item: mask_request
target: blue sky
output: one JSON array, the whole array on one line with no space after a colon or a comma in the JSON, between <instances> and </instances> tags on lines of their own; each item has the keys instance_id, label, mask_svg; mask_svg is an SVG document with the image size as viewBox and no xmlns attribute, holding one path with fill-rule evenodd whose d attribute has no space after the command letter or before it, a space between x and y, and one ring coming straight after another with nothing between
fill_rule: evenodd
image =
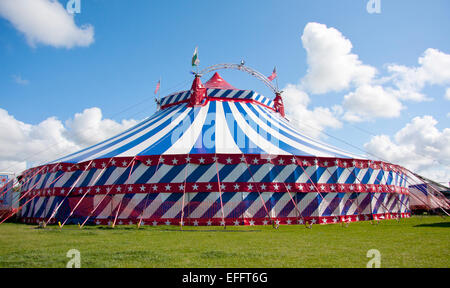
<instances>
[{"instance_id":1,"label":"blue sky","mask_svg":"<svg viewBox=\"0 0 450 288\"><path fill-rule=\"evenodd\" d=\"M330 32L332 27L353 45L350 54L357 55L360 64L372 67L378 73L370 80L372 86L398 88L399 77L387 84L381 80L394 74L388 70L389 65L408 67L412 71L420 66L418 60L430 48L440 51L439 58L450 54L450 1L393 1L381 0L381 13L369 14L366 9L367 1L298 1L165 1L81 0L81 13L74 15L75 24L80 30L88 24L93 30L92 40L82 44L55 44L37 37L30 40L30 35L18 26L16 17L34 17L32 13L24 13L0 8L0 106L9 116L33 129L52 116L71 134L70 120L87 108L98 107L104 116L122 125L124 119L140 120L154 112L153 92L156 83L161 76L163 94L189 88L192 79L190 62L194 47L199 46L200 67L227 62L236 63L244 59L247 65L269 75L276 64L280 89L291 84L308 95L308 112L319 107L330 110L334 119L340 123L339 127L320 123L318 129L383 157L420 170L443 181L449 181L450 172L440 173L450 165L450 155L439 156L436 151L428 153L427 147L439 150L448 135L450 102L445 96L450 80L446 78L436 82L430 78L413 77L407 81L421 81L419 92L427 97L428 101L398 98L403 108L394 116L364 114L364 119L350 120L344 97L358 89L358 84L351 84L322 93L314 93L304 80L314 64L308 62L309 56L301 39L309 22L324 24L310 31L312 38L318 30ZM270 91L255 79L236 71L223 71L222 76L235 87L254 90L271 97ZM420 119L433 131L433 135L411 135L407 138L433 138L434 143L413 143L395 135L409 124L420 126ZM433 159L432 163L409 163L402 157L392 157L396 150L403 151L410 144L418 154ZM365 145L376 135L390 136L391 153L385 153ZM33 151L19 152L17 157L8 156L7 144L4 144L0 160L17 162ZM321 135L322 139L347 150L356 151L338 140ZM76 143L71 148L89 144L63 136ZM335 106L343 107L343 111L331 110ZM59 0L64 8L68 1ZM421 118L413 123L415 117ZM337 35L337 41L343 40ZM431 116L434 121L424 116Z\"/></svg>"}]
</instances>

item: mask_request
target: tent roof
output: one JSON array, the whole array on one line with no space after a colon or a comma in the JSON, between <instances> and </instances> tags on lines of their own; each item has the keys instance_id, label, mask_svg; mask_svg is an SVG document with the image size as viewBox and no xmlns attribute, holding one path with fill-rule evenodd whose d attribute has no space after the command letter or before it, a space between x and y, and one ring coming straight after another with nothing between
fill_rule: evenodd
<instances>
[{"instance_id":1,"label":"tent roof","mask_svg":"<svg viewBox=\"0 0 450 288\"><path fill-rule=\"evenodd\" d=\"M237 89L227 82L216 72L204 85L207 88L227 89L230 89L237 90Z\"/></svg>"}]
</instances>

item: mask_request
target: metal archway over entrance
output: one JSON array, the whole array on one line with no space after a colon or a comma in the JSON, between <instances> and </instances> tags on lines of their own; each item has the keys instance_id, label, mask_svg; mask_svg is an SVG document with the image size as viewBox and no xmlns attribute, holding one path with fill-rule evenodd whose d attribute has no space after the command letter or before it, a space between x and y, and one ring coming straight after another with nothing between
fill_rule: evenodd
<instances>
[{"instance_id":1,"label":"metal archway over entrance","mask_svg":"<svg viewBox=\"0 0 450 288\"><path fill-rule=\"evenodd\" d=\"M226 69L233 69L246 72L256 78L263 82L264 84L272 90L274 94L279 94L280 92L277 87L275 87L272 83L266 76L254 69L244 65L243 63L239 64L225 63L221 64L216 64L208 67L197 73L201 76L207 73L219 70Z\"/></svg>"}]
</instances>

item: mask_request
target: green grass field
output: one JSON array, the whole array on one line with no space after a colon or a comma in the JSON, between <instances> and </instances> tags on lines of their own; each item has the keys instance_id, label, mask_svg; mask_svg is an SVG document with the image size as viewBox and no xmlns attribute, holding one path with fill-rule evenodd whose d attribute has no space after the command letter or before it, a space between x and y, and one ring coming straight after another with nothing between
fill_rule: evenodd
<instances>
[{"instance_id":1,"label":"green grass field","mask_svg":"<svg viewBox=\"0 0 450 288\"><path fill-rule=\"evenodd\" d=\"M378 249L381 254L381 267L450 267L450 219L436 216L425 216L407 219L382 221L379 225L372 225L368 222L351 223L347 228L340 225L316 225L311 229L307 229L303 226L281 226L277 231L270 226L229 227L225 230L220 227L184 227L184 231L180 231L179 227L146 227L138 230L135 226L121 226L114 229L107 227L87 227L81 231L77 226L65 226L62 231L56 226L39 229L31 225L5 223L0 226L0 267L65 267L68 260L66 254L69 249L78 249L81 254L81 267L286 267L364 267L370 259L365 255L369 249Z\"/></svg>"}]
</instances>

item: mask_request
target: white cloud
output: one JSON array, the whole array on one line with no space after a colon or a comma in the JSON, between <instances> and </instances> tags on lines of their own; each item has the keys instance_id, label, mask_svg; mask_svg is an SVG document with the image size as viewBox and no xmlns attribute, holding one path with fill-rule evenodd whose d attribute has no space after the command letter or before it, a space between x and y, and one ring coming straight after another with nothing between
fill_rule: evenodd
<instances>
[{"instance_id":1,"label":"white cloud","mask_svg":"<svg viewBox=\"0 0 450 288\"><path fill-rule=\"evenodd\" d=\"M93 145L113 135L115 135L121 132L126 128L130 127L138 123L136 120L124 120L120 123L110 119L103 119L101 109L94 107L92 108L86 109L81 113L76 113L73 119L66 121L66 126L70 131L73 140L80 145Z\"/></svg>"},{"instance_id":2,"label":"white cloud","mask_svg":"<svg viewBox=\"0 0 450 288\"><path fill-rule=\"evenodd\" d=\"M386 91L383 87L378 85L374 86L368 85L359 86L354 92L351 92L344 96L343 106L347 111L344 115L344 119L348 121L360 121L369 120L378 117L387 118L391 118L400 116L400 112L404 108L401 102L388 91Z\"/></svg>"},{"instance_id":3,"label":"white cloud","mask_svg":"<svg viewBox=\"0 0 450 288\"><path fill-rule=\"evenodd\" d=\"M417 67L409 67L401 65L392 64L387 67L388 71L392 74L390 79L398 90L398 97L401 99L419 101L430 100L420 91L427 85L441 85L450 84L450 54L446 54L436 49L428 48L418 60L419 66Z\"/></svg>"},{"instance_id":4,"label":"white cloud","mask_svg":"<svg viewBox=\"0 0 450 288\"><path fill-rule=\"evenodd\" d=\"M393 141L389 136L383 135L379 135L372 138L369 142L364 145L367 151L384 159L393 163L399 164L410 169L414 172L438 181L447 183L450 179L450 144L450 128L444 128L441 132L436 126L438 122L431 116L424 116L422 117L416 117L409 123L395 134Z\"/></svg>"},{"instance_id":5,"label":"white cloud","mask_svg":"<svg viewBox=\"0 0 450 288\"><path fill-rule=\"evenodd\" d=\"M24 79L19 75L12 75L12 77L15 83L21 85L28 85L29 83L29 81L25 79Z\"/></svg>"},{"instance_id":6,"label":"white cloud","mask_svg":"<svg viewBox=\"0 0 450 288\"><path fill-rule=\"evenodd\" d=\"M98 142L116 134L128 128L137 123L135 120L123 120L121 124L109 119L102 119L102 114L100 108L92 108L84 110L83 113L75 115L74 119L66 121L66 125L54 117L49 118L36 125L27 124L16 119L5 110L0 108L0 148L0 171L10 171L18 173L25 169L26 164L35 165L46 163L73 152Z\"/></svg>"},{"instance_id":7,"label":"white cloud","mask_svg":"<svg viewBox=\"0 0 450 288\"><path fill-rule=\"evenodd\" d=\"M337 29L318 23L308 23L305 27L301 39L307 54L308 69L307 74L301 81L306 90L316 94L320 94L335 91L339 91L349 88L351 84L360 85L370 82L377 72L375 68L364 64L360 61L357 55L351 53L352 47L352 43L346 38Z\"/></svg>"},{"instance_id":8,"label":"white cloud","mask_svg":"<svg viewBox=\"0 0 450 288\"><path fill-rule=\"evenodd\" d=\"M73 15L69 14L59 2L54 0L0 0L0 16L5 18L11 22L15 28L24 34L29 44L33 46L39 43L56 47L60 47L71 48L77 46L88 46L94 42L94 28L90 25L84 25L79 27L75 24Z\"/></svg>"},{"instance_id":9,"label":"white cloud","mask_svg":"<svg viewBox=\"0 0 450 288\"><path fill-rule=\"evenodd\" d=\"M450 88L447 88L446 91L445 95L445 99L450 100Z\"/></svg>"},{"instance_id":10,"label":"white cloud","mask_svg":"<svg viewBox=\"0 0 450 288\"><path fill-rule=\"evenodd\" d=\"M292 122L296 126L303 132L314 138L319 138L322 131L327 127L336 128L340 128L342 124L337 118L337 117L341 112L338 106L332 108L332 109L324 107L316 107L311 110L308 107L310 100L309 96L296 85L289 84L282 90L284 91L283 96L285 111L288 117Z\"/></svg>"}]
</instances>

